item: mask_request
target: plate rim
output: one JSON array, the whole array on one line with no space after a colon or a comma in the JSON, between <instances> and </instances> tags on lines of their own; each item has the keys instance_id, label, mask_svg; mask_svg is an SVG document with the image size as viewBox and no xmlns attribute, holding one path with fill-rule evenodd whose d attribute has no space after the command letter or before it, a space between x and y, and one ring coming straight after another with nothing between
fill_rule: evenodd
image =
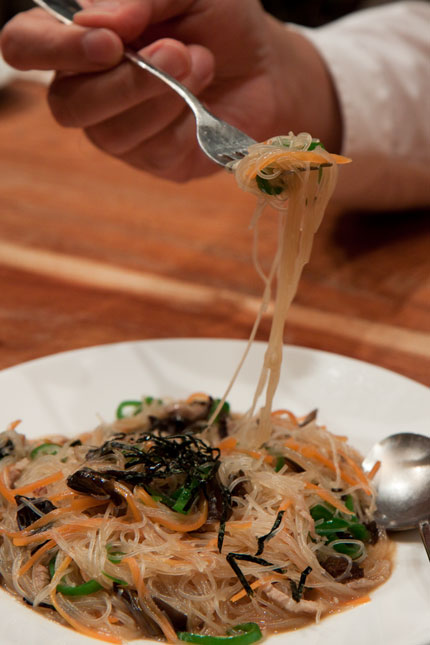
<instances>
[{"instance_id":1,"label":"plate rim","mask_svg":"<svg viewBox=\"0 0 430 645\"><path fill-rule=\"evenodd\" d=\"M139 344L160 344L188 342L234 343L246 345L249 339L227 337L225 338L208 336L190 337L171 337L140 339L108 342L55 352L21 362L1 369L0 375L6 374L29 366L33 366L44 361L53 360L78 354L88 351L95 351L103 349ZM380 365L354 357L326 350L288 343L283 343L283 351L296 350L300 352L309 353L330 357L339 358L351 364L362 365L376 372L380 372L405 381L409 384L421 388L430 395L430 387L405 375ZM260 346L267 345L267 341L261 340L254 340L252 345Z\"/></svg>"},{"instance_id":2,"label":"plate rim","mask_svg":"<svg viewBox=\"0 0 430 645\"><path fill-rule=\"evenodd\" d=\"M62 351L31 359L3 369L0 373L2 379L13 373L40 365L46 366L49 362L76 357L78 358L88 352L110 351L116 349L158 345L167 347L169 343L182 344L188 343L199 344L207 343L216 344L233 344L246 348L246 339L201 337L169 337L167 338L127 340L106 343ZM348 368L355 368L369 370L377 377L395 379L400 384L405 383L408 387L418 388L424 395L425 404L430 398L430 390L426 386L403 375L388 369L362 360L336 353L297 345L283 344L283 351L291 351L299 355L303 352L309 356L321 357L323 362L331 359L338 359ZM288 635L297 634L294 643L310 641L309 645L313 645L326 643L326 629L320 638L319 626L311 623L306 629L271 635L269 640L275 645L288 645ZM363 619L367 616L371 618L376 616L373 602L363 606ZM89 643L94 642L81 634L74 634L77 643ZM410 645L430 645L425 635L424 640L420 637ZM138 639L135 645L155 645L154 641ZM266 341L255 341L255 345L259 346L261 351L268 345ZM385 606L381 608L384 614L389 611ZM341 613L340 618L351 612L347 611ZM322 624L332 624L325 618ZM17 620L25 614L19 613ZM343 627L338 623L341 632ZM37 637L41 638L37 629ZM374 597L372 592L372 596L375 601L377 593ZM44 622L46 617L40 617ZM31 623L27 613L27 620ZM22 606L20 602L17 606Z\"/></svg>"}]
</instances>

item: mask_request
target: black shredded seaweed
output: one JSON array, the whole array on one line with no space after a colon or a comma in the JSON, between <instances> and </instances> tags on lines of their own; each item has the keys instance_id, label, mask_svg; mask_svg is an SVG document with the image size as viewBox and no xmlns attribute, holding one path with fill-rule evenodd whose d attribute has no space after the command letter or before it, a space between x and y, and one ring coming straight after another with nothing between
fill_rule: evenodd
<instances>
[{"instance_id":1,"label":"black shredded seaweed","mask_svg":"<svg viewBox=\"0 0 430 645\"><path fill-rule=\"evenodd\" d=\"M157 430L168 435L181 433L193 426L193 421L185 418L179 414L168 415L166 418L161 418L154 416L149 416L151 432Z\"/></svg>"},{"instance_id":2,"label":"black shredded seaweed","mask_svg":"<svg viewBox=\"0 0 430 645\"><path fill-rule=\"evenodd\" d=\"M214 478L219 468L220 450L211 447L203 440L191 434L180 434L164 436L150 432L143 432L135 438L134 444L109 439L102 446L87 451L87 459L101 459L110 455L119 450L125 459L124 470L114 469L107 469L100 473L87 467L81 469L68 478L68 485L75 490L96 496L107 495L114 499L114 481L120 481L132 486L137 485L144 486L149 493L174 510L183 513L188 512L196 500ZM177 491L165 491L161 485L172 476L179 476Z\"/></svg>"},{"instance_id":3,"label":"black shredded seaweed","mask_svg":"<svg viewBox=\"0 0 430 645\"><path fill-rule=\"evenodd\" d=\"M282 510L278 512L278 513L271 529L268 533L262 536L257 538L258 548L255 555L258 556L264 551L265 543L275 535L277 530L279 527L285 512L286 511Z\"/></svg>"},{"instance_id":4,"label":"black shredded seaweed","mask_svg":"<svg viewBox=\"0 0 430 645\"><path fill-rule=\"evenodd\" d=\"M312 567L308 566L302 571L298 585L295 581L291 580L290 581L291 590L292 594L292 598L298 603L302 598L305 586L306 580L308 576L312 571Z\"/></svg>"},{"instance_id":5,"label":"black shredded seaweed","mask_svg":"<svg viewBox=\"0 0 430 645\"><path fill-rule=\"evenodd\" d=\"M222 510L218 535L217 541L217 545L219 553L221 553L225 534L225 529L226 523L230 516L232 512L231 503L231 495L229 489L221 485L222 505Z\"/></svg>"},{"instance_id":6,"label":"black shredded seaweed","mask_svg":"<svg viewBox=\"0 0 430 645\"><path fill-rule=\"evenodd\" d=\"M237 577L241 583L248 596L253 596L253 591L242 571L237 563L237 560L250 562L264 566L274 566L273 564L262 558L247 554L243 554L231 552L227 554L226 559L228 563L233 570Z\"/></svg>"}]
</instances>

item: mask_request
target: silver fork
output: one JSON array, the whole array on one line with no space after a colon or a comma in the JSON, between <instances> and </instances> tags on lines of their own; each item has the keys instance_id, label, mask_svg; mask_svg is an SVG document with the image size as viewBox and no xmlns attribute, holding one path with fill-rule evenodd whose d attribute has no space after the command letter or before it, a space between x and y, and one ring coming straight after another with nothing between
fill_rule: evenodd
<instances>
[{"instance_id":1,"label":"silver fork","mask_svg":"<svg viewBox=\"0 0 430 645\"><path fill-rule=\"evenodd\" d=\"M125 48L124 57L143 69L154 75L166 83L184 99L193 112L196 120L196 132L198 143L205 154L214 162L229 169L229 164L242 158L248 153L248 147L257 142L241 131L211 114L191 92L183 85L167 73L154 66L130 48ZM74 14L83 9L76 0L32 0L40 7L65 24L72 24Z\"/></svg>"}]
</instances>

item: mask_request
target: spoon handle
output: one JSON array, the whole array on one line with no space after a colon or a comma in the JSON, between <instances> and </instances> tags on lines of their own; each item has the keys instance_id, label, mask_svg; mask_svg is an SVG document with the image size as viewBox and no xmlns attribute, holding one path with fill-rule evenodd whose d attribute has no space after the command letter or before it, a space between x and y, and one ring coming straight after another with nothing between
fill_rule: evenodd
<instances>
[{"instance_id":1,"label":"spoon handle","mask_svg":"<svg viewBox=\"0 0 430 645\"><path fill-rule=\"evenodd\" d=\"M419 523L419 529L420 535L428 556L430 561L430 520L424 520Z\"/></svg>"}]
</instances>

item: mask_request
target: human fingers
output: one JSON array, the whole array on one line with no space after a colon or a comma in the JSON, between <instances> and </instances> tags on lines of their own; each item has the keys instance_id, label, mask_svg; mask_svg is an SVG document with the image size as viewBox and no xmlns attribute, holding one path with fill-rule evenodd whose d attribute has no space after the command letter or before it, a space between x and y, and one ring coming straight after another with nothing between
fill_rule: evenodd
<instances>
[{"instance_id":1,"label":"human fingers","mask_svg":"<svg viewBox=\"0 0 430 645\"><path fill-rule=\"evenodd\" d=\"M20 13L3 28L0 43L4 59L13 67L22 70L34 69L88 72L95 71L111 67L119 63L123 54L123 45L120 38L114 33L104 28L96 29L89 29L75 25L64 25L39 8L25 12Z\"/></svg>"},{"instance_id":2,"label":"human fingers","mask_svg":"<svg viewBox=\"0 0 430 645\"><path fill-rule=\"evenodd\" d=\"M106 120L93 126L86 128L86 133L92 142L105 151L116 156L122 156L169 127L178 117L183 112L189 113L189 109L181 98L175 93L168 89L167 91L141 103ZM213 56L202 47L193 45L189 47L191 70L183 82L193 93L198 94L209 84L213 77ZM165 150L165 154L169 154L169 146Z\"/></svg>"},{"instance_id":3,"label":"human fingers","mask_svg":"<svg viewBox=\"0 0 430 645\"><path fill-rule=\"evenodd\" d=\"M127 61L120 65L101 74L72 76L60 75L51 86L48 97L49 103L54 116L61 125L68 127L87 127L108 119L140 103L167 92L168 87L154 76ZM141 53L146 59L178 79L183 79L191 72L191 59L189 49L181 43L168 39L164 39L145 48Z\"/></svg>"},{"instance_id":4,"label":"human fingers","mask_svg":"<svg viewBox=\"0 0 430 645\"><path fill-rule=\"evenodd\" d=\"M103 27L115 31L126 43L138 38L149 25L155 22L165 21L184 13L196 0L98 0L87 3L83 10L74 15L74 23L85 27L98 28Z\"/></svg>"},{"instance_id":5,"label":"human fingers","mask_svg":"<svg viewBox=\"0 0 430 645\"><path fill-rule=\"evenodd\" d=\"M194 178L205 176L217 171L219 167L210 160L201 150L197 142L196 136L195 119L189 111L185 111L167 127L149 139L141 143L118 157L128 164L162 178L178 182L184 182Z\"/></svg>"}]
</instances>

